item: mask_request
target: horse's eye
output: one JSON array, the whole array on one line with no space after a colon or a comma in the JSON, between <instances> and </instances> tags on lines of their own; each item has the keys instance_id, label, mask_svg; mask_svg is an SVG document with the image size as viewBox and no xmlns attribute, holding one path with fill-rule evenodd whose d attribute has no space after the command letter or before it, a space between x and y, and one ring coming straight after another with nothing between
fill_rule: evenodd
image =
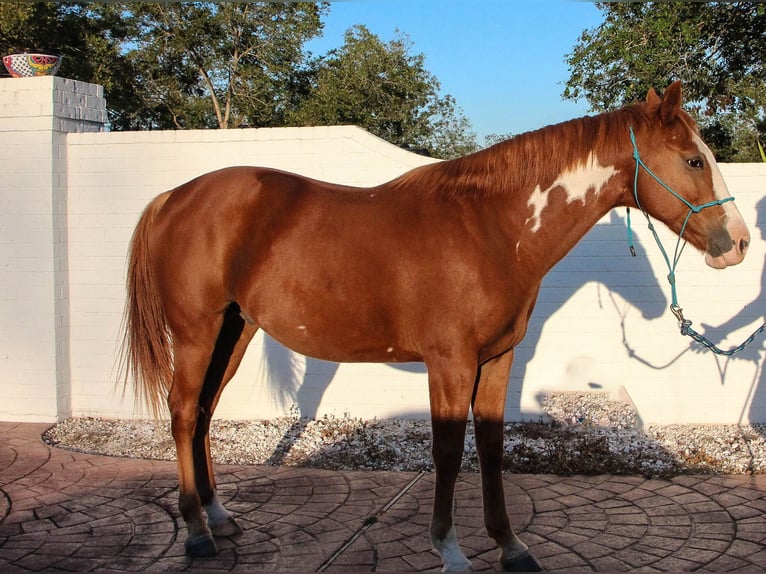
<instances>
[{"instance_id":1,"label":"horse's eye","mask_svg":"<svg viewBox=\"0 0 766 574\"><path fill-rule=\"evenodd\" d=\"M704 165L703 159L699 158L692 158L687 160L687 164L692 168L697 169L702 169Z\"/></svg>"}]
</instances>

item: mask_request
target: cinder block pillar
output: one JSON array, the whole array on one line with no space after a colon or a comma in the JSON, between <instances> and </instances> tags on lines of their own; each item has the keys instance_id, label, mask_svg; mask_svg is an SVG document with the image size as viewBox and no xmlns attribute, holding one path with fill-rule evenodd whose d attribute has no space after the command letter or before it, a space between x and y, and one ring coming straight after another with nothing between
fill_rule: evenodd
<instances>
[{"instance_id":1,"label":"cinder block pillar","mask_svg":"<svg viewBox=\"0 0 766 574\"><path fill-rule=\"evenodd\" d=\"M0 79L0 247L0 420L55 422L71 415L71 390L69 344L69 301L67 227L67 132L103 131L106 121L106 107L102 86L56 77Z\"/></svg>"}]
</instances>

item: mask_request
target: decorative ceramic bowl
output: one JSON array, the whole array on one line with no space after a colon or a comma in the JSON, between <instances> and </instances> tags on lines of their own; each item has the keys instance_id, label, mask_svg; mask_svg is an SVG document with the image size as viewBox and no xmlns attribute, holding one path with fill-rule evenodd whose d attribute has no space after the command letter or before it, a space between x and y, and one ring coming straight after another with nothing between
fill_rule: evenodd
<instances>
[{"instance_id":1,"label":"decorative ceramic bowl","mask_svg":"<svg viewBox=\"0 0 766 574\"><path fill-rule=\"evenodd\" d=\"M3 64L12 77L27 77L55 75L61 63L62 57L57 55L36 53L21 53L8 55L3 57Z\"/></svg>"}]
</instances>

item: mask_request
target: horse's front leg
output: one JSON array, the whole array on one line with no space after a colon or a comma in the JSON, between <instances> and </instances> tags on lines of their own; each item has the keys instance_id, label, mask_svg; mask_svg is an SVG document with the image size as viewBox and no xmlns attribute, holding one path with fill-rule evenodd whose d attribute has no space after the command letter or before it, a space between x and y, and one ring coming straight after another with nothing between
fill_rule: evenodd
<instances>
[{"instance_id":1,"label":"horse's front leg","mask_svg":"<svg viewBox=\"0 0 766 574\"><path fill-rule=\"evenodd\" d=\"M462 571L471 570L471 563L466 557L459 546L453 520L454 495L455 485L460 469L464 448L464 437L472 391L476 377L477 364L469 362L461 366L453 364L436 365L428 364L430 401L432 422L432 449L435 472L435 484L431 530L432 544L443 560L443 571Z\"/></svg>"},{"instance_id":2,"label":"horse's front leg","mask_svg":"<svg viewBox=\"0 0 766 574\"><path fill-rule=\"evenodd\" d=\"M477 450L479 456L481 473L485 525L488 535L494 539L500 549L500 563L505 571L541 571L539 563L530 554L527 547L513 531L506 511L502 472L504 430L504 413L508 379L513 359L513 350L510 351L482 365L473 403L473 408Z\"/></svg>"}]
</instances>

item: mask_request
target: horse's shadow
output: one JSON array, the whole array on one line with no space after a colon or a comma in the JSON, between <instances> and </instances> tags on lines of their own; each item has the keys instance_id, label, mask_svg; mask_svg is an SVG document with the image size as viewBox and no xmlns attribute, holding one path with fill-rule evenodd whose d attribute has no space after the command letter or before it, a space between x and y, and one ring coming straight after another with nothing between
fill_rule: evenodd
<instances>
[{"instance_id":1,"label":"horse's shadow","mask_svg":"<svg viewBox=\"0 0 766 574\"><path fill-rule=\"evenodd\" d=\"M729 361L740 360L754 363L754 374L750 386L748 399L743 406L738 423L742 424L748 421L766 421L766 349L763 335L760 335L742 350L729 357L714 356L720 373L722 385L726 383L727 368ZM761 278L761 291L752 301L744 306L741 311L720 325L713 326L702 323L702 334L712 342L717 344L725 340L736 331L766 322L766 260L764 260ZM766 197L757 202L756 226L760 231L762 239L766 240ZM695 351L706 352L701 346L695 346ZM763 427L757 427L763 432Z\"/></svg>"},{"instance_id":2,"label":"horse's shadow","mask_svg":"<svg viewBox=\"0 0 766 574\"><path fill-rule=\"evenodd\" d=\"M609 222L598 223L544 279L535 311L523 343L517 348L512 373L509 384L507 412L521 415L521 388L529 363L535 356L546 320L558 311L578 291L585 285L592 282L600 284L612 295L617 294L625 301L639 310L644 318L651 319L661 316L668 302L647 259L643 255L641 242L634 236L634 243L639 256L631 259L627 245L627 227L624 219L612 210ZM269 460L270 464L280 464L307 421L316 418L323 395L335 377L340 364L296 355L266 335L264 339L264 356L270 382L279 393L282 404L295 404L300 413L293 426L285 435ZM427 373L423 363L388 363L390 367L408 372ZM628 263L617 263L620 257Z\"/></svg>"},{"instance_id":3,"label":"horse's shadow","mask_svg":"<svg viewBox=\"0 0 766 574\"><path fill-rule=\"evenodd\" d=\"M647 257L643 246L636 232L632 229L633 240L636 256L631 257L628 240L627 221L613 209L609 216L609 222L598 223L544 278L536 307L529 322L526 336L516 350L509 389L515 399L505 411L518 419L526 418L520 403L522 385L527 376L528 367L540 349L545 348L540 343L545 325L575 294L588 284L597 284L598 307L602 308L618 304L620 298L623 302L615 317L622 321L628 307L637 310L645 320L660 318L667 308L668 302L666 295ZM581 325L581 335L572 330L584 346L588 345L588 325ZM590 382L588 388L602 389L598 383ZM591 344L596 345L595 335Z\"/></svg>"}]
</instances>

